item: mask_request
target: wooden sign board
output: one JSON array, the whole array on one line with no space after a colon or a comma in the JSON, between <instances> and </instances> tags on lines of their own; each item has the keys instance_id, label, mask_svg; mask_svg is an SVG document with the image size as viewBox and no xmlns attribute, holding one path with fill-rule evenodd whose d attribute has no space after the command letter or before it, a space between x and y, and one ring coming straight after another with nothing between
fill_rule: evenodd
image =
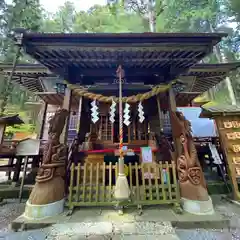
<instances>
[{"instance_id":1,"label":"wooden sign board","mask_svg":"<svg viewBox=\"0 0 240 240\"><path fill-rule=\"evenodd\" d=\"M35 156L39 154L40 142L40 140L36 139L28 139L21 141L17 146L16 151L16 155L19 156Z\"/></svg>"},{"instance_id":2,"label":"wooden sign board","mask_svg":"<svg viewBox=\"0 0 240 240\"><path fill-rule=\"evenodd\" d=\"M221 142L221 147L223 148L229 167L230 173L229 173L232 179L233 187L234 187L235 197L239 195L239 191L237 182L240 177L240 117L238 116L224 116L220 117L220 116L215 119L218 127L219 135Z\"/></svg>"}]
</instances>

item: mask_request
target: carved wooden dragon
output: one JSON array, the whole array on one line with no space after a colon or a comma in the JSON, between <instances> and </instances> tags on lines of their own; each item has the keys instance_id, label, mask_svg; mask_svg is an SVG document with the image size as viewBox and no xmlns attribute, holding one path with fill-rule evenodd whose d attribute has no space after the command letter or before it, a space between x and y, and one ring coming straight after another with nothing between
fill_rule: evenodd
<instances>
[{"instance_id":1,"label":"carved wooden dragon","mask_svg":"<svg viewBox=\"0 0 240 240\"><path fill-rule=\"evenodd\" d=\"M209 196L207 191L206 184L201 166L199 162L195 145L192 136L191 127L191 123L184 117L182 113L178 112L171 112L172 122L172 130L174 138L180 138L181 146L182 146L181 151L178 155L177 160L177 169L181 193L181 197L192 200L196 200L203 201L208 200Z\"/></svg>"},{"instance_id":2,"label":"carved wooden dragon","mask_svg":"<svg viewBox=\"0 0 240 240\"><path fill-rule=\"evenodd\" d=\"M65 109L57 110L55 114L49 121L48 141L44 147L43 156L43 162L39 169L36 179L36 183L30 197L32 204L44 204L60 200L63 198L64 192L64 185L65 169L67 154L67 147L63 144L60 143L60 136L64 128L66 120L68 116L68 111ZM51 191L51 188L55 188L51 194L46 195L48 191ZM42 191L48 189L43 195ZM53 192L58 192L55 195ZM42 197L45 196L45 199Z\"/></svg>"}]
</instances>

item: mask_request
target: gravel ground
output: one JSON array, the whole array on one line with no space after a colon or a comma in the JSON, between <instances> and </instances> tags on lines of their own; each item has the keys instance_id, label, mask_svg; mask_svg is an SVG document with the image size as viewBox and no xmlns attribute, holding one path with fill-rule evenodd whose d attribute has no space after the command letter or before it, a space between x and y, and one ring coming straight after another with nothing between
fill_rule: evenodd
<instances>
[{"instance_id":1,"label":"gravel ground","mask_svg":"<svg viewBox=\"0 0 240 240\"><path fill-rule=\"evenodd\" d=\"M124 227L124 231L126 235L119 235L112 239L115 240L126 239L143 239L154 240L152 239L161 240L172 240L220 240L240 240L240 207L239 207L227 202L223 201L214 208L221 213L221 214L230 219L231 223L231 229L211 230L198 229L194 230L176 229L174 234L171 236L171 229L165 226L150 226L148 222L140 224L137 228L138 233L136 232L131 232ZM98 240L109 239L109 235L102 232L103 235L91 236L87 238L83 238L82 235L84 229L78 225L70 226L71 231L67 231L67 224L58 224L50 228L45 229L14 233L8 232L7 226L10 222L24 211L24 203L18 204L16 200L8 200L7 204L0 207L0 240L2 235L6 237L2 239L11 240L45 240L43 239L52 240L64 240L71 239L75 240L88 239ZM157 235L151 235L150 229L158 229ZM105 232L109 226L102 224L102 228ZM90 231L90 226L86 226L86 232ZM117 229L121 229L120 225ZM168 233L169 235L163 235Z\"/></svg>"},{"instance_id":2,"label":"gravel ground","mask_svg":"<svg viewBox=\"0 0 240 240\"><path fill-rule=\"evenodd\" d=\"M4 232L8 232L8 226L15 218L19 216L24 212L25 204L24 202L20 204L19 205L18 200L14 199L8 199L7 202L7 204L0 206L0 233Z\"/></svg>"},{"instance_id":3,"label":"gravel ground","mask_svg":"<svg viewBox=\"0 0 240 240\"><path fill-rule=\"evenodd\" d=\"M44 230L36 230L23 232L13 233L8 230L8 225L17 217L23 213L24 209L25 203L18 204L18 200L14 199L9 199L6 204L0 207L0 239L11 240L42 240L46 239L51 240L64 240L71 239L75 240L88 239L98 240L105 239L110 239L107 234L100 236L94 237L82 238L82 231L80 231L78 227L75 226L72 230L71 234L68 233L64 234L63 229L67 227L60 224L61 225L56 225L52 228L48 228ZM166 239L171 240L175 239L184 240L240 240L240 207L226 201L221 200L217 204L215 209L225 217L230 219L231 226L230 229L212 230L199 229L193 230L175 229L175 237ZM132 232L132 238L131 235L131 229L125 236L119 236L115 240L126 239L146 239L151 240L156 239L165 240L165 230L171 235L169 232L169 228L159 226L155 226L160 232L160 227L162 231L160 235L151 235L150 232L148 234L148 229L153 229L153 226L148 226L149 222L139 224L139 228L142 233ZM107 229L107 226L103 227L103 229ZM90 229L88 226L86 229ZM59 233L62 236L58 236ZM134 235L139 234L141 235Z\"/></svg>"}]
</instances>

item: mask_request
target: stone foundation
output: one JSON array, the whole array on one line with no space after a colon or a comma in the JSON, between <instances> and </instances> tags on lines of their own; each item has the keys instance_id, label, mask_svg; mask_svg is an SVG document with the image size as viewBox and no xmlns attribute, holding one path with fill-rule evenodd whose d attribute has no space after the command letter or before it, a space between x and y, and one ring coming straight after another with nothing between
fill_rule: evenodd
<instances>
[{"instance_id":1,"label":"stone foundation","mask_svg":"<svg viewBox=\"0 0 240 240\"><path fill-rule=\"evenodd\" d=\"M190 200L185 198L181 198L181 203L183 210L189 213L196 215L210 215L214 214L214 210L212 200L209 196L209 200L205 201Z\"/></svg>"},{"instance_id":2,"label":"stone foundation","mask_svg":"<svg viewBox=\"0 0 240 240\"><path fill-rule=\"evenodd\" d=\"M64 205L65 199L62 199L62 200L48 204L40 205L36 205L32 204L28 201L27 200L25 208L24 217L25 217L29 219L36 220L40 220L46 218L55 216L62 213L64 210Z\"/></svg>"}]
</instances>

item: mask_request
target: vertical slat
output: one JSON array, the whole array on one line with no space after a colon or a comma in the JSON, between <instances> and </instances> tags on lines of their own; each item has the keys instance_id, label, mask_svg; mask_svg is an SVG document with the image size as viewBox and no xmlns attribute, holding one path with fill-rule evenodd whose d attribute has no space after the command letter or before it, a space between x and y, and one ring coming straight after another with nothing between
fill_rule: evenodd
<instances>
[{"instance_id":1,"label":"vertical slat","mask_svg":"<svg viewBox=\"0 0 240 240\"><path fill-rule=\"evenodd\" d=\"M71 168L70 180L69 193L68 202L69 200L69 205L71 208L72 204L73 189L74 172L75 170L75 165L76 164L72 163Z\"/></svg>"},{"instance_id":2,"label":"vertical slat","mask_svg":"<svg viewBox=\"0 0 240 240\"><path fill-rule=\"evenodd\" d=\"M171 163L172 168L173 180L173 184L175 185L176 197L179 198L178 193L177 181L176 172L176 168L175 163L173 160Z\"/></svg>"},{"instance_id":3,"label":"vertical slat","mask_svg":"<svg viewBox=\"0 0 240 240\"><path fill-rule=\"evenodd\" d=\"M77 174L77 192L76 190L77 199L76 197L77 202L79 202L80 196L79 191L80 193L80 184L81 174L80 176L81 172L81 163L78 163Z\"/></svg>"},{"instance_id":4,"label":"vertical slat","mask_svg":"<svg viewBox=\"0 0 240 240\"><path fill-rule=\"evenodd\" d=\"M114 141L114 123L111 123L111 132L112 130L111 138L112 144Z\"/></svg>"},{"instance_id":5,"label":"vertical slat","mask_svg":"<svg viewBox=\"0 0 240 240\"><path fill-rule=\"evenodd\" d=\"M103 119L102 115L101 117L100 115L100 122L99 135L99 139L102 140L103 140L102 137L102 127L103 123L102 125Z\"/></svg>"},{"instance_id":6,"label":"vertical slat","mask_svg":"<svg viewBox=\"0 0 240 240\"><path fill-rule=\"evenodd\" d=\"M93 174L93 164L92 163L88 166L90 166L90 184L89 197L89 201L92 202L92 192L93 178L92 180Z\"/></svg>"},{"instance_id":7,"label":"vertical slat","mask_svg":"<svg viewBox=\"0 0 240 240\"><path fill-rule=\"evenodd\" d=\"M99 181L99 163L98 161L96 168L96 199L95 199L97 203L99 200L99 186L100 182Z\"/></svg>"},{"instance_id":8,"label":"vertical slat","mask_svg":"<svg viewBox=\"0 0 240 240\"><path fill-rule=\"evenodd\" d=\"M160 200L159 187L158 183L158 179L159 167L158 166L160 165L154 164L155 168L155 185L157 197L157 200Z\"/></svg>"},{"instance_id":9,"label":"vertical slat","mask_svg":"<svg viewBox=\"0 0 240 240\"><path fill-rule=\"evenodd\" d=\"M109 201L113 200L112 199L112 162L110 162L109 165Z\"/></svg>"},{"instance_id":10,"label":"vertical slat","mask_svg":"<svg viewBox=\"0 0 240 240\"><path fill-rule=\"evenodd\" d=\"M135 171L136 185L137 196L137 200L141 200L140 197L139 181L138 169L138 165L135 161Z\"/></svg>"},{"instance_id":11,"label":"vertical slat","mask_svg":"<svg viewBox=\"0 0 240 240\"><path fill-rule=\"evenodd\" d=\"M128 127L128 143L132 142L131 141L131 128L130 130L131 126L130 124Z\"/></svg>"},{"instance_id":12,"label":"vertical slat","mask_svg":"<svg viewBox=\"0 0 240 240\"><path fill-rule=\"evenodd\" d=\"M168 189L169 195L169 199L172 200L171 184L170 180L170 176L169 165L167 161L166 166L167 180Z\"/></svg>"},{"instance_id":13,"label":"vertical slat","mask_svg":"<svg viewBox=\"0 0 240 240\"><path fill-rule=\"evenodd\" d=\"M102 169L103 173L102 171L102 178L103 176L102 183L102 201L105 201L105 175L106 167L105 162L103 162Z\"/></svg>"},{"instance_id":14,"label":"vertical slat","mask_svg":"<svg viewBox=\"0 0 240 240\"><path fill-rule=\"evenodd\" d=\"M143 200L146 200L146 188L145 184L144 171L144 165L142 162L141 166L142 180L144 195L143 196Z\"/></svg>"},{"instance_id":15,"label":"vertical slat","mask_svg":"<svg viewBox=\"0 0 240 240\"><path fill-rule=\"evenodd\" d=\"M108 117L105 116L105 133L106 135L105 140L108 140Z\"/></svg>"},{"instance_id":16,"label":"vertical slat","mask_svg":"<svg viewBox=\"0 0 240 240\"><path fill-rule=\"evenodd\" d=\"M136 119L134 115L133 122L133 140L136 140L136 121L135 123Z\"/></svg>"},{"instance_id":17,"label":"vertical slat","mask_svg":"<svg viewBox=\"0 0 240 240\"><path fill-rule=\"evenodd\" d=\"M164 180L163 171L162 162L159 163L160 172L161 180L161 185L163 198L164 202L166 200L166 196L165 187Z\"/></svg>"},{"instance_id":18,"label":"vertical slat","mask_svg":"<svg viewBox=\"0 0 240 240\"><path fill-rule=\"evenodd\" d=\"M115 166L115 183L116 183L118 175L118 163L116 163Z\"/></svg>"},{"instance_id":19,"label":"vertical slat","mask_svg":"<svg viewBox=\"0 0 240 240\"><path fill-rule=\"evenodd\" d=\"M147 132L148 128L147 130L147 124L145 120L144 124L143 128L144 126L144 140L147 140L147 134L148 130Z\"/></svg>"},{"instance_id":20,"label":"vertical slat","mask_svg":"<svg viewBox=\"0 0 240 240\"><path fill-rule=\"evenodd\" d=\"M142 129L141 128L140 123L137 123L137 128L138 140L141 140L141 133Z\"/></svg>"},{"instance_id":21,"label":"vertical slat","mask_svg":"<svg viewBox=\"0 0 240 240\"><path fill-rule=\"evenodd\" d=\"M87 163L84 163L84 167L83 180L83 202L85 202L86 188L86 175L87 167Z\"/></svg>"},{"instance_id":22,"label":"vertical slat","mask_svg":"<svg viewBox=\"0 0 240 240\"><path fill-rule=\"evenodd\" d=\"M132 165L133 164L129 163L129 173L130 187L130 191L134 190L133 189L132 178Z\"/></svg>"},{"instance_id":23,"label":"vertical slat","mask_svg":"<svg viewBox=\"0 0 240 240\"><path fill-rule=\"evenodd\" d=\"M149 182L150 196L150 200L153 200L152 183L151 182L151 173L152 175L150 164L148 164L148 168L149 178L148 177Z\"/></svg>"}]
</instances>

